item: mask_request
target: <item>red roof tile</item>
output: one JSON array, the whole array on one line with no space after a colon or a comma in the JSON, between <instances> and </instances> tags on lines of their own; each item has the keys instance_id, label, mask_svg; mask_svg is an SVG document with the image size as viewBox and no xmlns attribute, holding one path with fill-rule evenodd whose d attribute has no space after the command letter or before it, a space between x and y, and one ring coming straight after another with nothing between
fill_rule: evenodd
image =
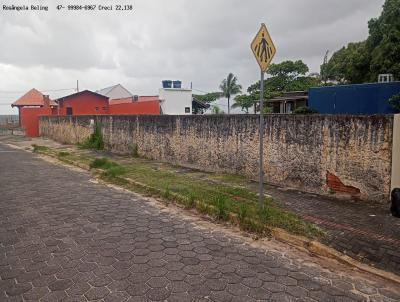
<instances>
[{"instance_id":1,"label":"red roof tile","mask_svg":"<svg viewBox=\"0 0 400 302\"><path fill-rule=\"evenodd\" d=\"M12 104L12 107L19 106L44 106L44 95L39 91L34 88L33 88L20 98ZM50 100L50 105L53 106L57 106L57 105L54 101Z\"/></svg>"}]
</instances>

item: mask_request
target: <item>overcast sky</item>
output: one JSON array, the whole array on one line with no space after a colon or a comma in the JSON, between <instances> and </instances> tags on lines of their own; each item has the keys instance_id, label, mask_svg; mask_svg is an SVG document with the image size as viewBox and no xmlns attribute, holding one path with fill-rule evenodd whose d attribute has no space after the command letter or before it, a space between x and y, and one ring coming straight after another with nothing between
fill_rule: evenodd
<instances>
[{"instance_id":1,"label":"overcast sky","mask_svg":"<svg viewBox=\"0 0 400 302\"><path fill-rule=\"evenodd\" d=\"M4 0L3 4L28 4L41 3L49 5L49 11L28 11L12 12L0 10L0 115L16 112L8 105L28 90L34 87L42 91L75 87L78 78L81 89L97 90L120 82L135 94L146 95L156 95L163 79L180 79L187 87L193 81L193 88L202 91L216 91L222 79L230 72L235 74L245 89L259 79L259 70L249 46L261 23L266 23L277 48L276 63L288 59L302 59L313 72L318 72L326 50L335 51L350 42L365 39L368 34L367 21L380 14L384 0L165 0L89 1L95 4L134 4L134 12L58 12L53 1L15 0ZM47 92L54 98L73 91ZM72 3L62 0L56 3Z\"/></svg>"}]
</instances>

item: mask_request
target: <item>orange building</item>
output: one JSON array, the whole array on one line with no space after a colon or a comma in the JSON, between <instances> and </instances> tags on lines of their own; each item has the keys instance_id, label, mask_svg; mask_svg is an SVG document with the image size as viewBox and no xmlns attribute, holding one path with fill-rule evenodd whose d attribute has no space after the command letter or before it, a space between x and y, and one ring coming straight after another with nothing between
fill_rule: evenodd
<instances>
[{"instance_id":1,"label":"orange building","mask_svg":"<svg viewBox=\"0 0 400 302\"><path fill-rule=\"evenodd\" d=\"M158 96L135 96L126 98L118 99L113 99L109 101L110 106L110 114L115 115L135 115L139 114L156 115L160 115L160 104Z\"/></svg>"},{"instance_id":2,"label":"orange building","mask_svg":"<svg viewBox=\"0 0 400 302\"><path fill-rule=\"evenodd\" d=\"M55 100L58 105L57 115L104 115L109 114L109 99L105 96L88 90L84 90Z\"/></svg>"},{"instance_id":3,"label":"orange building","mask_svg":"<svg viewBox=\"0 0 400 302\"><path fill-rule=\"evenodd\" d=\"M57 103L50 99L48 95L44 95L36 89L32 89L29 91L10 106L17 107L19 112L19 125L25 129L26 136L31 137L39 136L39 115L49 115L56 114L57 110Z\"/></svg>"},{"instance_id":4,"label":"orange building","mask_svg":"<svg viewBox=\"0 0 400 302\"><path fill-rule=\"evenodd\" d=\"M160 115L160 104L158 96L142 96L144 97L134 96L125 98L109 100L109 97L92 91L86 90L69 95L63 97L55 100L51 100L48 95L44 95L36 89L32 89L19 99L12 104L12 107L18 107L19 111L20 126L25 129L26 136L31 137L35 137L39 136L39 117L49 115L106 115L110 114L117 115Z\"/></svg>"}]
</instances>

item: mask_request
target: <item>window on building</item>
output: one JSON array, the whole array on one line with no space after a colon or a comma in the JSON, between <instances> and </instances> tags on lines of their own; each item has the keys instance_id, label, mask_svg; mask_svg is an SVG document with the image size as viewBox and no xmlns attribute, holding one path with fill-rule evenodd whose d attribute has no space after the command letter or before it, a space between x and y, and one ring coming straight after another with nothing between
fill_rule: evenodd
<instances>
[{"instance_id":1,"label":"window on building","mask_svg":"<svg viewBox=\"0 0 400 302\"><path fill-rule=\"evenodd\" d=\"M185 113L190 113L190 107L185 107Z\"/></svg>"},{"instance_id":2,"label":"window on building","mask_svg":"<svg viewBox=\"0 0 400 302\"><path fill-rule=\"evenodd\" d=\"M66 114L69 115L73 115L73 108L71 107L67 107L66 110Z\"/></svg>"},{"instance_id":3,"label":"window on building","mask_svg":"<svg viewBox=\"0 0 400 302\"><path fill-rule=\"evenodd\" d=\"M99 107L95 107L95 110L98 111L99 111Z\"/></svg>"}]
</instances>

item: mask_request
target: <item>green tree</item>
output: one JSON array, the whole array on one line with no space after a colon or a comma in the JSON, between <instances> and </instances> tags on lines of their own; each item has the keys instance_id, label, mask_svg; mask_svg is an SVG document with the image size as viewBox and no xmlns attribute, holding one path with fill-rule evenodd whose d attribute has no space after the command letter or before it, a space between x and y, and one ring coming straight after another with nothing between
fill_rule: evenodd
<instances>
[{"instance_id":1,"label":"green tree","mask_svg":"<svg viewBox=\"0 0 400 302\"><path fill-rule=\"evenodd\" d=\"M264 98L268 99L280 96L285 92L294 91L303 91L307 90L311 87L319 86L321 84L320 77L306 76L309 70L308 66L300 60L296 61L285 61L278 64L272 64L267 72L269 76L264 83ZM259 81L248 87L247 91L254 100L260 100L260 81Z\"/></svg>"},{"instance_id":2,"label":"green tree","mask_svg":"<svg viewBox=\"0 0 400 302\"><path fill-rule=\"evenodd\" d=\"M321 66L321 72L325 75L328 80L342 84L347 83L361 83L369 80L369 66L370 56L366 49L366 42L359 42L357 43L349 43L347 47L345 47L334 53L328 63Z\"/></svg>"},{"instance_id":3,"label":"green tree","mask_svg":"<svg viewBox=\"0 0 400 302\"><path fill-rule=\"evenodd\" d=\"M207 93L203 95L193 95L194 98L204 103L208 103L208 104L213 102L220 98L221 98L221 92L210 92L212 93Z\"/></svg>"},{"instance_id":4,"label":"green tree","mask_svg":"<svg viewBox=\"0 0 400 302\"><path fill-rule=\"evenodd\" d=\"M242 111L248 114L249 112L249 108L253 107L255 103L255 101L250 95L244 94L242 95L237 95L234 100L235 102L232 106L232 108L241 108Z\"/></svg>"},{"instance_id":5,"label":"green tree","mask_svg":"<svg viewBox=\"0 0 400 302\"><path fill-rule=\"evenodd\" d=\"M397 94L393 96L388 100L388 104L394 108L395 109L399 111L400 111L400 94Z\"/></svg>"},{"instance_id":6,"label":"green tree","mask_svg":"<svg viewBox=\"0 0 400 302\"><path fill-rule=\"evenodd\" d=\"M396 79L400 79L400 0L386 0L383 9L381 16L379 18L370 20L369 25L369 36L366 42L367 50L371 55L370 68L370 80L375 82L379 74L386 73L392 73Z\"/></svg>"},{"instance_id":7,"label":"green tree","mask_svg":"<svg viewBox=\"0 0 400 302\"><path fill-rule=\"evenodd\" d=\"M223 97L227 98L228 104L228 114L230 114L230 101L231 97L237 94L241 93L242 86L238 83L237 77L232 74L230 72L226 79L223 80L220 86L221 91Z\"/></svg>"},{"instance_id":8,"label":"green tree","mask_svg":"<svg viewBox=\"0 0 400 302\"><path fill-rule=\"evenodd\" d=\"M386 0L380 17L370 20L368 24L369 30L369 35L366 41L351 43L339 50L335 52L329 61L321 66L321 74L326 75L330 81L341 83L353 83L376 82L379 74L392 73L396 79L400 79L400 0Z\"/></svg>"},{"instance_id":9,"label":"green tree","mask_svg":"<svg viewBox=\"0 0 400 302\"><path fill-rule=\"evenodd\" d=\"M221 110L219 106L215 105L214 104L211 108L211 113L213 114L217 114L215 115L220 114L224 114L224 111Z\"/></svg>"}]
</instances>

